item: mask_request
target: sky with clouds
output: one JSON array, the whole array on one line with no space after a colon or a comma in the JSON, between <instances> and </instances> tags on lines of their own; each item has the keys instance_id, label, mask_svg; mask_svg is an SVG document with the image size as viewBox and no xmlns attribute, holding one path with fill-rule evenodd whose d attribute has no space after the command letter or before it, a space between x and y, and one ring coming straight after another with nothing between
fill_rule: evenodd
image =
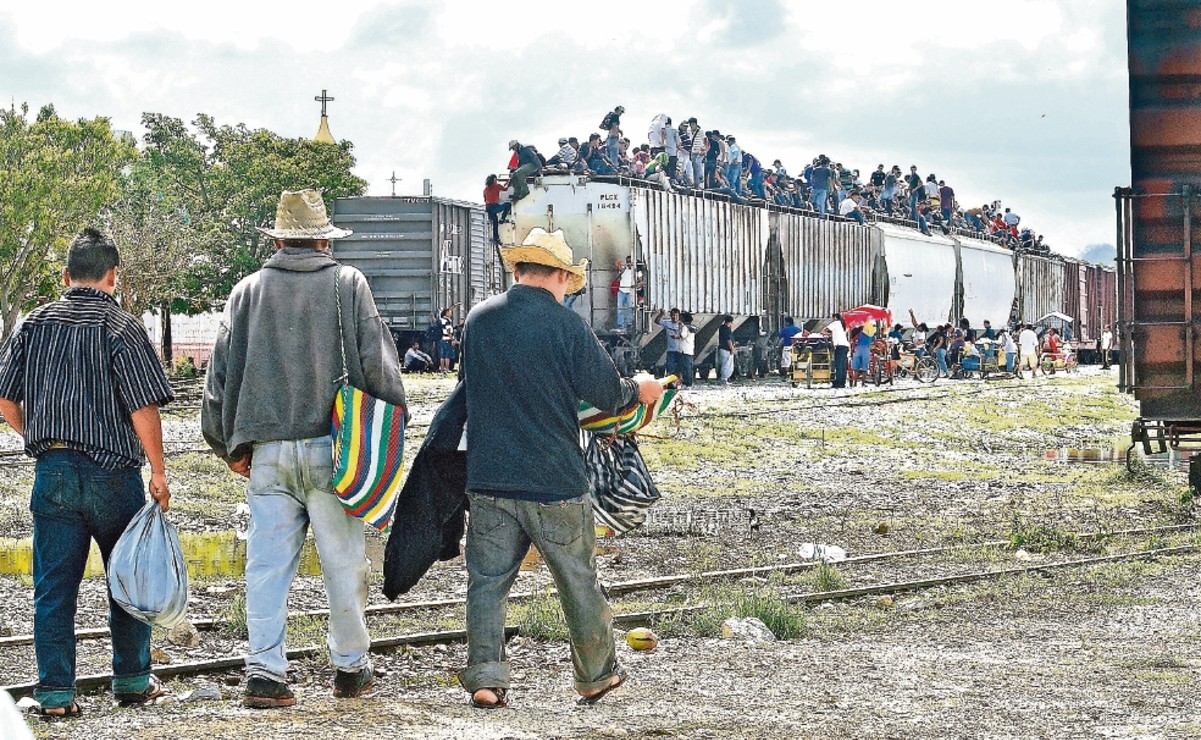
<instances>
[{"instance_id":1,"label":"sky with clouds","mask_svg":"<svg viewBox=\"0 0 1201 740\"><path fill-rule=\"evenodd\" d=\"M645 141L647 124L660 111L730 134L762 160L781 159L794 173L819 152L865 172L880 163L910 165L949 181L964 204L1002 199L1062 253L1076 256L1089 244L1114 241L1113 186L1129 184L1125 4L1119 0L1043 0L821 3L809 0L678 0L668 3L456 2L344 0L279 4L225 0L185 3L114 0L87 4L27 3L0 8L0 100L37 107L52 102L64 117L107 116L117 128L140 134L143 111L191 120L198 112L295 137L315 135L320 115L314 96L328 88L331 130L336 138L351 140L370 194L388 195L394 170L403 194L420 193L422 179L431 178L436 195L479 202L485 175L505 169L507 140L517 138L551 154L558 136L587 136L614 105L625 105L624 130L637 142Z\"/></svg>"}]
</instances>

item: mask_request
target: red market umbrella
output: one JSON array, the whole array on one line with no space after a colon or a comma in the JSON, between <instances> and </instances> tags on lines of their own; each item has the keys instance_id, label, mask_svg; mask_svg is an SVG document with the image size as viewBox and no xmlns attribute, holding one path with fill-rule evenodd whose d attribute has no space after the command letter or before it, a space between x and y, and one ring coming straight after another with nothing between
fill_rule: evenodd
<instances>
[{"instance_id":1,"label":"red market umbrella","mask_svg":"<svg viewBox=\"0 0 1201 740\"><path fill-rule=\"evenodd\" d=\"M892 325L892 315L890 310L876 305L865 304L841 313L842 317L848 329L863 325L873 321L883 321L888 325Z\"/></svg>"}]
</instances>

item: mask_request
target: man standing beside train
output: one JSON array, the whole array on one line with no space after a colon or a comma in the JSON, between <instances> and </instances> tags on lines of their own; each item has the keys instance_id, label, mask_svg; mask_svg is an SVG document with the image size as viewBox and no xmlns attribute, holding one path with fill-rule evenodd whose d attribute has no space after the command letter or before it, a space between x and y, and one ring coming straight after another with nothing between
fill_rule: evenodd
<instances>
[{"instance_id":1,"label":"man standing beside train","mask_svg":"<svg viewBox=\"0 0 1201 740\"><path fill-rule=\"evenodd\" d=\"M249 644L244 705L253 708L287 707L297 702L287 683L288 660L285 648L288 591L298 568L307 529L312 527L330 610L327 644L335 672L333 696L353 699L369 693L373 685L365 612L369 572L363 522L348 515L331 489L332 465L331 408L338 383L343 381L393 405L406 405L395 343L380 317L365 277L356 268L340 266L329 252L329 241L351 234L330 224L321 194L312 189L281 194L273 229L258 229L275 241L275 252L261 269L240 281L230 294L207 373L200 423L206 441L234 472L249 479L247 493L251 516L246 551L246 622Z\"/></svg>"},{"instance_id":2,"label":"man standing beside train","mask_svg":"<svg viewBox=\"0 0 1201 740\"><path fill-rule=\"evenodd\" d=\"M506 707L510 678L504 635L507 596L530 544L537 546L554 578L570 636L575 685L583 703L593 703L623 682L626 676L617 664L612 628L612 614L596 575L594 523L583 456L579 442L578 410L581 399L608 412L626 408L636 400L651 404L662 396L663 386L650 376L622 380L606 352L582 318L560 304L566 294L584 286L587 261L576 262L561 233L535 228L521 245L500 250L516 282L507 292L484 301L469 313L464 334L463 370L467 412L467 490L471 505L465 556L469 578L466 605L468 665L457 677L476 708ZM515 366L512 356L526 360Z\"/></svg>"}]
</instances>

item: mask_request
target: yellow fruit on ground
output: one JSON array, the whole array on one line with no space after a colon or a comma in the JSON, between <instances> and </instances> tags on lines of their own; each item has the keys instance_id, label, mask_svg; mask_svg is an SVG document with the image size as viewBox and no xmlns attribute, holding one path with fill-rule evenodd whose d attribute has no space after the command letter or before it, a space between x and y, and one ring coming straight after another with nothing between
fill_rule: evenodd
<instances>
[{"instance_id":1,"label":"yellow fruit on ground","mask_svg":"<svg viewBox=\"0 0 1201 740\"><path fill-rule=\"evenodd\" d=\"M627 644L634 650L649 650L653 649L657 646L658 640L657 636L648 628L636 628L628 631L626 635Z\"/></svg>"}]
</instances>

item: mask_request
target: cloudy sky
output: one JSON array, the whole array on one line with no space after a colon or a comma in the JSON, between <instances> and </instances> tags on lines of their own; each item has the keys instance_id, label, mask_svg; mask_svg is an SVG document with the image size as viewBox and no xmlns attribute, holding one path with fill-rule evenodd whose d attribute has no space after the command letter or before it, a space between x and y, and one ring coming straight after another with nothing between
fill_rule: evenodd
<instances>
[{"instance_id":1,"label":"cloudy sky","mask_svg":"<svg viewBox=\"0 0 1201 740\"><path fill-rule=\"evenodd\" d=\"M354 142L359 174L370 182L370 194L387 195L394 169L403 193L417 193L428 177L437 195L479 201L484 177L506 165L509 138L530 141L549 154L560 135L586 136L616 103L626 106L625 132L641 143L652 115L697 116L702 126L737 135L742 146L768 162L778 157L794 172L819 152L866 172L878 164L916 165L949 181L964 204L1002 199L1062 253L1075 255L1089 244L1114 241L1112 189L1129 181L1124 3L1119 0L959 0L931 3L867 0L851 3L781 0L565 3L559 2L386 2L370 0L170 3L114 0L104 3L9 3L0 12L0 99L37 106L52 102L65 117L109 116L114 127L140 133L140 115L148 110L190 120L199 112L296 137L315 134L320 110L313 97L328 88L332 134Z\"/></svg>"}]
</instances>

